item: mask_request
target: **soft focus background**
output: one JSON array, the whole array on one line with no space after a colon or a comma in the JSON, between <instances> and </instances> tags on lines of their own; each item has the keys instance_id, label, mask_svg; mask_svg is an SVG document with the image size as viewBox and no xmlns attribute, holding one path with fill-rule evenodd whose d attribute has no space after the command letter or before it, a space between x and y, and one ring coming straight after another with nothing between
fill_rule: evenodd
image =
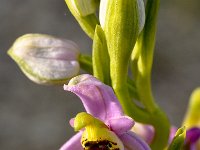
<instances>
[{"instance_id":1,"label":"soft focus background","mask_svg":"<svg viewBox=\"0 0 200 150\"><path fill-rule=\"evenodd\" d=\"M84 110L78 98L72 94L64 91L61 86L56 87L52 87L37 85L28 80L23 74L14 62L6 53L16 38L27 33L43 33L65 38L75 41L79 46L83 53L91 53L91 40L81 30L79 26L68 10L64 0L0 0L0 93L0 150L56 150L70 137L74 134L73 129L69 126L68 122L70 118L75 116L76 113ZM189 96L194 88L200 86L200 22L199 18L200 10L200 0L171 0L161 1L159 17L157 39L155 58L153 69L153 86L154 94L159 104L167 113L172 123L177 126L180 126L187 106Z\"/></svg>"}]
</instances>

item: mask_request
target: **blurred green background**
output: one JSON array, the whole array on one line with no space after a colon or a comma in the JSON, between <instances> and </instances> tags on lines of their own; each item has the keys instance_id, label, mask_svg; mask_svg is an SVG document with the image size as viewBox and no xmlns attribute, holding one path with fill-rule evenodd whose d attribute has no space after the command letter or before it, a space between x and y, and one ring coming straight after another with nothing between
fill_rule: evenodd
<instances>
[{"instance_id":1,"label":"blurred green background","mask_svg":"<svg viewBox=\"0 0 200 150\"><path fill-rule=\"evenodd\" d=\"M0 3L0 92L0 150L53 150L57 149L70 137L75 133L68 123L69 119L75 116L77 112L84 111L79 99L73 94L65 92L61 86L53 87L37 85L28 80L23 74L14 62L6 53L16 38L27 33L43 33L69 39L74 41L79 45L81 52L90 54L92 42L81 29L68 10L64 0L1 0ZM160 12L159 14L157 40L152 80L154 94L159 104L167 113L173 125L180 126L187 107L188 99L193 89L200 86L200 20L199 16L200 12L200 0L161 0Z\"/></svg>"}]
</instances>

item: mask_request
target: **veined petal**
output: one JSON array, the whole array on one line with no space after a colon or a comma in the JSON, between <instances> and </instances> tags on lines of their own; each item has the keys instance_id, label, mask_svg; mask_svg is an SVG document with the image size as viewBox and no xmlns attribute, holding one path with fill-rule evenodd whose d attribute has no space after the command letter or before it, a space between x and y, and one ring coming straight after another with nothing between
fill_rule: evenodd
<instances>
[{"instance_id":1,"label":"veined petal","mask_svg":"<svg viewBox=\"0 0 200 150\"><path fill-rule=\"evenodd\" d=\"M64 90L70 91L76 94L81 100L87 112L97 118L104 121L108 121L109 118L113 118L114 117L123 115L122 109L111 87L108 86L102 83L94 77L90 75L86 74L82 75L80 75L71 79L68 85L64 85Z\"/></svg>"},{"instance_id":2,"label":"veined petal","mask_svg":"<svg viewBox=\"0 0 200 150\"><path fill-rule=\"evenodd\" d=\"M120 138L122 141L126 150L150 150L150 148L146 142L142 140L139 136L134 133L130 131L120 136Z\"/></svg>"},{"instance_id":3,"label":"veined petal","mask_svg":"<svg viewBox=\"0 0 200 150\"><path fill-rule=\"evenodd\" d=\"M133 119L127 116L118 116L120 117L110 118L108 122L108 123L110 127L110 129L116 133L118 135L124 134L126 132L130 130L131 130L132 126L133 128L134 123Z\"/></svg>"},{"instance_id":4,"label":"veined petal","mask_svg":"<svg viewBox=\"0 0 200 150\"><path fill-rule=\"evenodd\" d=\"M33 81L40 84L61 84L66 83L67 80L73 77L78 74L80 68L78 60L79 53L79 49L77 45L73 42L68 40L62 39L57 38L49 35L39 34L27 34L18 38L8 52L8 53L17 63L26 76Z\"/></svg>"},{"instance_id":5,"label":"veined petal","mask_svg":"<svg viewBox=\"0 0 200 150\"><path fill-rule=\"evenodd\" d=\"M81 131L79 132L67 141L60 149L61 150L83 150L81 143L81 139L82 133Z\"/></svg>"}]
</instances>

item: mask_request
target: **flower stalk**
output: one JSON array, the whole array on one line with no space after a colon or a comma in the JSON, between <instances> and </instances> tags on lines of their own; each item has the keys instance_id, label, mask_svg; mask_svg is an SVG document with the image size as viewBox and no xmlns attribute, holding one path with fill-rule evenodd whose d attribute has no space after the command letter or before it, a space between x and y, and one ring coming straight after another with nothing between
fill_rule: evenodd
<instances>
[{"instance_id":1,"label":"flower stalk","mask_svg":"<svg viewBox=\"0 0 200 150\"><path fill-rule=\"evenodd\" d=\"M153 125L155 129L156 134L152 143L151 144L151 148L157 150L163 149L166 145L168 140L169 132L169 122L165 114L158 106L155 102L154 98L153 97L151 86L151 73L153 61L153 57L155 44L156 29L157 23L157 19L160 0L148 0L146 6L146 19L144 27L138 38L132 54L131 60L133 76L136 81L136 88L141 102L149 113L150 119L151 117L149 124ZM159 122L159 126L157 123L154 122Z\"/></svg>"}]
</instances>

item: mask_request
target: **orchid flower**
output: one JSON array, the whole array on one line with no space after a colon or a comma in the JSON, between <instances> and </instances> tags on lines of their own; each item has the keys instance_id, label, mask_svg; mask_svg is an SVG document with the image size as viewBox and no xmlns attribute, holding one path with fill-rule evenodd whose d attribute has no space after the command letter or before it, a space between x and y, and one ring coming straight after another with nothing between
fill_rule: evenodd
<instances>
[{"instance_id":1,"label":"orchid flower","mask_svg":"<svg viewBox=\"0 0 200 150\"><path fill-rule=\"evenodd\" d=\"M79 97L83 104L85 108L87 113L79 113L75 118L70 121L70 123L76 130L81 130L64 144L59 150L82 150L84 149L89 150L97 148L100 150L108 149L113 150L135 150L133 149L142 150L148 150L150 149L147 143L134 133L135 132L130 131L134 124L133 119L125 115L124 114L120 105L111 87L108 86L98 80L94 77L90 75L84 74L71 79L68 85L64 85L64 90L73 92ZM82 130L83 127L86 130Z\"/></svg>"}]
</instances>

